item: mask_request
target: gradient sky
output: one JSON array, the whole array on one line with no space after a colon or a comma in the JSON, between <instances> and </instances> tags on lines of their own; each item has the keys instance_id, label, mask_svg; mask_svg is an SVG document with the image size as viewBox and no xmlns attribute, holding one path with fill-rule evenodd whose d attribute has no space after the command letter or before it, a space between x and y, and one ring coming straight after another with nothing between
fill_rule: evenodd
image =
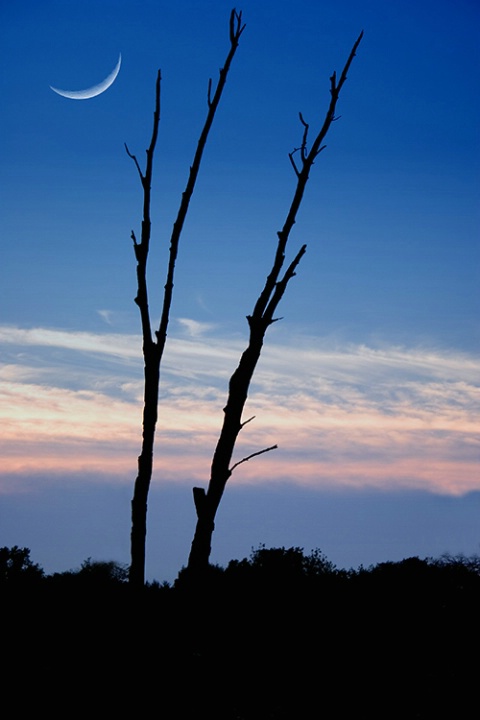
<instances>
[{"instance_id":1,"label":"gradient sky","mask_svg":"<svg viewBox=\"0 0 480 720\"><path fill-rule=\"evenodd\" d=\"M219 512L212 560L223 564L261 544L319 548L341 568L418 556L479 552L480 268L480 5L474 0L294 0L248 0L240 5L246 25L209 142L180 247L169 336L162 374L160 415L148 521L147 576L170 581L186 561L195 523L191 487L208 481L210 460L221 424L228 380L247 341L247 321L270 264L296 179L287 156L301 141L300 111L315 133L328 105L330 72L340 72L359 31L366 32L343 89L326 148L315 164L291 240L291 257L304 242L308 249L279 309L283 319L270 329L245 412L256 419L242 430L235 460L275 443L280 448L241 465L233 474ZM227 53L230 1L6 0L0 7L1 109L0 162L2 261L0 265L0 545L30 546L33 560L50 572L78 567L85 558L129 561L130 503L140 444L142 397L142 358L131 229L139 235L142 196L138 176L123 143L143 161L150 140L156 70L162 69L162 112L153 186L153 235L149 271L152 316L159 317L169 235L206 111L208 78L216 78ZM57 96L49 86L75 90L97 84L112 71L121 52L123 65L113 86L95 99L76 101Z\"/></svg>"}]
</instances>

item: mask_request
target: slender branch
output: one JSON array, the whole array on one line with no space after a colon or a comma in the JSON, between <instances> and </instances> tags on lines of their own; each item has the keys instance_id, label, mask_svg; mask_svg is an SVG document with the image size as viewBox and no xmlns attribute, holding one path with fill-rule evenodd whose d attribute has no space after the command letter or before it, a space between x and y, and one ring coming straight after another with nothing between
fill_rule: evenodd
<instances>
[{"instance_id":1,"label":"slender branch","mask_svg":"<svg viewBox=\"0 0 480 720\"><path fill-rule=\"evenodd\" d=\"M354 44L337 84L335 71L330 79L331 100L323 124L308 153L305 146L308 128L301 115L300 119L304 127L301 149L302 163L301 171L297 167L291 155L290 159L297 176L297 184L291 204L282 229L277 233L278 241L275 259L271 272L267 278L264 288L257 301L252 315L260 317L266 308L279 277L285 257L285 250L290 233L296 221L296 217L302 201L311 168L317 155L324 149L323 141L335 117L335 109L341 89L347 78L347 74L357 50L363 36L363 30Z\"/></svg>"},{"instance_id":2,"label":"slender branch","mask_svg":"<svg viewBox=\"0 0 480 720\"><path fill-rule=\"evenodd\" d=\"M177 256L180 237L196 182L203 154L211 127L224 89L231 64L238 46L240 37L245 27L242 23L242 13L232 9L230 17L230 49L223 67L220 71L219 78L212 98L211 94L212 84L210 79L208 93L208 111L204 126L200 135L185 190L182 195L181 202L171 235L169 259L162 312L159 327L156 334L161 354L166 340L173 289L174 270Z\"/></svg>"},{"instance_id":3,"label":"slender branch","mask_svg":"<svg viewBox=\"0 0 480 720\"><path fill-rule=\"evenodd\" d=\"M135 301L139 308L141 320L143 339L143 347L145 359L151 348L153 342L149 309L146 273L151 231L150 207L151 203L151 185L153 169L153 160L157 140L160 117L160 96L161 74L160 69L157 73L155 92L155 104L152 133L150 143L146 153L147 157L145 174L143 174L136 156L129 149L125 142L125 148L128 156L133 160L139 175L143 190L143 216L140 242L139 243L133 230L131 233L137 265L137 293Z\"/></svg>"},{"instance_id":4,"label":"slender branch","mask_svg":"<svg viewBox=\"0 0 480 720\"><path fill-rule=\"evenodd\" d=\"M331 125L336 119L335 112L336 106L340 92L347 78L347 74L355 56L359 45L363 37L363 30L359 36L353 46L349 56L341 74L340 79L337 85L335 70L330 79L330 88L331 98L324 122L313 144L309 154L307 160L311 164L320 151L320 147Z\"/></svg>"},{"instance_id":5,"label":"slender branch","mask_svg":"<svg viewBox=\"0 0 480 720\"><path fill-rule=\"evenodd\" d=\"M291 163L297 178L300 176L300 173L293 157L296 152L298 152L298 148L295 148L292 152L288 154Z\"/></svg>"},{"instance_id":6,"label":"slender branch","mask_svg":"<svg viewBox=\"0 0 480 720\"><path fill-rule=\"evenodd\" d=\"M240 428L243 429L243 427L255 419L256 416L253 416L248 419L244 421L240 424Z\"/></svg>"},{"instance_id":7,"label":"slender branch","mask_svg":"<svg viewBox=\"0 0 480 720\"><path fill-rule=\"evenodd\" d=\"M278 448L278 445L274 445L264 449L251 454L236 463L228 470L231 475L237 467L243 463L248 461L254 457L255 457Z\"/></svg>"},{"instance_id":8,"label":"slender branch","mask_svg":"<svg viewBox=\"0 0 480 720\"><path fill-rule=\"evenodd\" d=\"M143 185L145 178L145 177L142 172L136 156L130 152L126 142L124 145L128 156L133 160L136 166L142 185Z\"/></svg>"},{"instance_id":9,"label":"slender branch","mask_svg":"<svg viewBox=\"0 0 480 720\"><path fill-rule=\"evenodd\" d=\"M304 243L286 271L282 279L276 284L275 289L268 305L265 311L264 316L267 322L270 324L274 322L273 315L286 289L286 287L291 278L295 276L295 270L306 251L306 246Z\"/></svg>"},{"instance_id":10,"label":"slender branch","mask_svg":"<svg viewBox=\"0 0 480 720\"><path fill-rule=\"evenodd\" d=\"M308 136L309 124L304 121L301 111L299 114L299 118L301 122L304 127L304 131L302 140L301 149L301 157L303 162L305 162L307 155L307 140Z\"/></svg>"}]
</instances>

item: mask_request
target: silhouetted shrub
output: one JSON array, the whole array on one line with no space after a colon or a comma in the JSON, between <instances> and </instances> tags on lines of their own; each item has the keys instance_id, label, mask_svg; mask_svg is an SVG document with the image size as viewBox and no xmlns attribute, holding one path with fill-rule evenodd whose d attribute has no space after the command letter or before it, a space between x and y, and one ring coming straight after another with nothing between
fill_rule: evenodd
<instances>
[{"instance_id":1,"label":"silhouetted shrub","mask_svg":"<svg viewBox=\"0 0 480 720\"><path fill-rule=\"evenodd\" d=\"M82 563L78 573L79 577L87 579L95 584L124 583L128 581L128 566L119 563L115 561L93 561L90 557Z\"/></svg>"},{"instance_id":2,"label":"silhouetted shrub","mask_svg":"<svg viewBox=\"0 0 480 720\"><path fill-rule=\"evenodd\" d=\"M33 563L30 557L30 550L27 548L20 548L17 546L0 548L0 585L28 584L37 583L44 578L44 570L37 564Z\"/></svg>"},{"instance_id":3,"label":"silhouetted shrub","mask_svg":"<svg viewBox=\"0 0 480 720\"><path fill-rule=\"evenodd\" d=\"M455 556L446 553L437 558L428 558L428 563L432 566L446 570L458 571L460 574L480 577L480 555L473 555L468 557L462 554L455 555Z\"/></svg>"},{"instance_id":4,"label":"silhouetted shrub","mask_svg":"<svg viewBox=\"0 0 480 720\"><path fill-rule=\"evenodd\" d=\"M82 697L90 707L97 707L97 696L110 704L112 687L104 681L107 667L122 689L119 711L129 699L145 701L145 711L160 701L166 718L208 717L212 720L253 720L322 717L415 718L419 720L470 717L461 711L475 693L479 670L474 656L480 639L476 621L480 599L479 557L408 558L352 571L339 570L318 549L308 553L297 547L266 548L263 544L242 560L232 560L225 569L212 564L200 583L191 583L183 570L173 587L152 582L140 593L128 588L126 567L114 562L85 561L79 569L47 577L32 591L31 586L14 585L15 591L1 593L10 635L3 651L8 660L12 682L21 666L22 684L37 683L38 693L51 686L53 677L56 686L74 693L82 686ZM28 550L19 567L29 567ZM19 561L23 554L9 553Z\"/></svg>"},{"instance_id":5,"label":"silhouetted shrub","mask_svg":"<svg viewBox=\"0 0 480 720\"><path fill-rule=\"evenodd\" d=\"M84 561L79 569L66 571L61 573L55 573L48 578L51 585L65 588L72 587L81 588L87 590L96 590L100 591L126 585L128 580L128 566L119 563L115 561L94 561L90 558Z\"/></svg>"},{"instance_id":6,"label":"silhouetted shrub","mask_svg":"<svg viewBox=\"0 0 480 720\"><path fill-rule=\"evenodd\" d=\"M326 557L320 550L316 549L308 555L304 554L303 548L295 547L267 548L263 545L253 550L249 559L237 560L230 561L225 572L226 578L237 585L246 587L254 585L260 589L283 593L307 588L317 583L321 580L336 578L347 575L344 571L339 571Z\"/></svg>"}]
</instances>

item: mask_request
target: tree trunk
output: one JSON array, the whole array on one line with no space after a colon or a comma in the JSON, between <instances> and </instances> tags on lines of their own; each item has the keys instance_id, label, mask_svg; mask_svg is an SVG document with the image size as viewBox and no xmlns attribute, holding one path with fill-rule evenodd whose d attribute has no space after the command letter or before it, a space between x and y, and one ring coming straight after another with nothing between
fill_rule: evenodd
<instances>
[{"instance_id":1,"label":"tree trunk","mask_svg":"<svg viewBox=\"0 0 480 720\"><path fill-rule=\"evenodd\" d=\"M153 468L153 452L158 410L159 372L159 364L157 358L156 346L153 346L149 359L145 364L144 373L145 381L142 442L141 453L138 459L138 472L134 486L134 492L131 504L131 561L129 573L129 581L133 587L143 587L145 582L145 568L148 498Z\"/></svg>"},{"instance_id":2,"label":"tree trunk","mask_svg":"<svg viewBox=\"0 0 480 720\"><path fill-rule=\"evenodd\" d=\"M245 26L242 23L242 14L232 9L229 26L230 48L212 96L212 80L208 86L208 112L199 139L171 235L167 276L164 292L162 311L158 329L153 335L149 310L146 274L151 232L150 208L153 161L158 132L160 113L160 70L157 75L155 109L152 135L144 174L137 159L126 147L127 154L135 163L143 189L143 215L140 243L131 231L137 265L137 275L138 289L135 301L140 311L143 339L144 369L144 401L142 447L138 462L138 472L135 482L132 503L131 558L129 581L133 586L143 587L145 578L146 528L148 494L152 477L154 444L158 410L160 367L166 342L173 292L175 267L180 239L192 195L194 191L206 143L226 82L230 68Z\"/></svg>"},{"instance_id":3,"label":"tree trunk","mask_svg":"<svg viewBox=\"0 0 480 720\"><path fill-rule=\"evenodd\" d=\"M201 576L208 568L217 510L227 483L234 469L245 460L276 447L270 448L253 454L230 467L233 453L239 432L248 421L242 423L242 415L248 394L249 386L262 350L265 335L268 328L275 321L274 314L292 277L306 249L304 244L280 278L285 259L286 246L298 212L315 158L324 148L323 141L335 117L336 103L359 44L363 35L363 31L353 46L338 82L335 71L330 79L331 98L324 121L309 150L307 146L309 127L300 113L300 120L303 127L303 135L300 147L289 155L297 180L290 206L282 229L277 233L278 241L272 267L254 307L253 314L247 317L250 331L248 346L242 355L238 366L230 379L227 403L224 409L224 420L212 461L210 479L206 493L202 488L193 488L197 521L188 562L189 573L194 577ZM295 161L294 155L298 150L300 154L299 166Z\"/></svg>"}]
</instances>

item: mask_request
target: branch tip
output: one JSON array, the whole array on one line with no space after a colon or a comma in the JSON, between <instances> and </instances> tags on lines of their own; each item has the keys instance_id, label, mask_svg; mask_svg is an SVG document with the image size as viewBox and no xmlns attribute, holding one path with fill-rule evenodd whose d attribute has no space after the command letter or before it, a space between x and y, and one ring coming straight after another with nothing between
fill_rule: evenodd
<instances>
[{"instance_id":1,"label":"branch tip","mask_svg":"<svg viewBox=\"0 0 480 720\"><path fill-rule=\"evenodd\" d=\"M245 28L245 24L242 25L242 11L238 11L234 8L233 8L230 15L229 27L230 41L232 45L238 44L238 41Z\"/></svg>"},{"instance_id":2,"label":"branch tip","mask_svg":"<svg viewBox=\"0 0 480 720\"><path fill-rule=\"evenodd\" d=\"M299 112L299 118L301 122L304 126L308 127L308 125L305 121L303 117L302 112Z\"/></svg>"},{"instance_id":3,"label":"branch tip","mask_svg":"<svg viewBox=\"0 0 480 720\"><path fill-rule=\"evenodd\" d=\"M205 504L206 498L206 494L204 488L194 487L193 492L194 504L197 512L197 516L200 516L201 513Z\"/></svg>"}]
</instances>

